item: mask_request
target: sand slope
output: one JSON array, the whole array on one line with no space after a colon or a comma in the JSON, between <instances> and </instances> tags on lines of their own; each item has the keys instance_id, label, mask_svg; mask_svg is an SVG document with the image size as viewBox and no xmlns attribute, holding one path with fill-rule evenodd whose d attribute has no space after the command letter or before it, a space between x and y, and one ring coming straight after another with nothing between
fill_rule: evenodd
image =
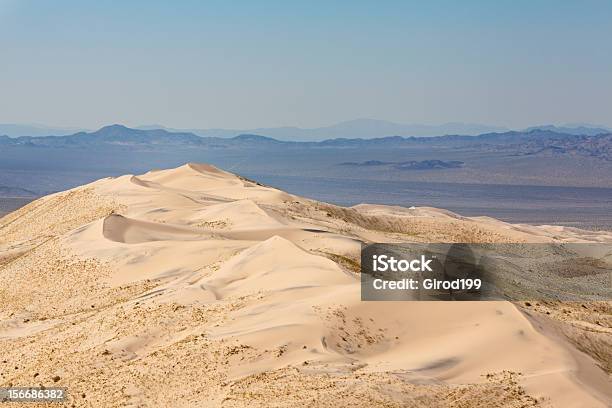
<instances>
[{"instance_id":1,"label":"sand slope","mask_svg":"<svg viewBox=\"0 0 612 408\"><path fill-rule=\"evenodd\" d=\"M610 405L610 378L602 368L609 356L600 349L611 336L608 306L584 306L581 312L556 313L566 306L545 303L526 309L507 302L360 302L358 262L361 242L518 242L577 241L612 242L611 234L545 227L515 226L488 218L465 218L444 210L363 205L344 208L297 197L207 165L189 164L178 168L107 179L40 199L0 220L0 385L63 385L70 389L70 403L76 406L388 406L522 407L526 406L603 407ZM567 323L573 315L571 328L589 324L589 334L580 333L586 346L580 351L554 326Z\"/></svg>"}]
</instances>

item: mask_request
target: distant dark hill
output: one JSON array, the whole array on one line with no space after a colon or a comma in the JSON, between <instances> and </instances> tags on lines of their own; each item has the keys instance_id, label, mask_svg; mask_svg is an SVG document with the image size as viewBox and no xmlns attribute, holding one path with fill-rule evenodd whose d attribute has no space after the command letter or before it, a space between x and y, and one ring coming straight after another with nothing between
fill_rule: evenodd
<instances>
[{"instance_id":1,"label":"distant dark hill","mask_svg":"<svg viewBox=\"0 0 612 408\"><path fill-rule=\"evenodd\" d=\"M410 161L398 163L394 166L395 169L402 170L429 170L442 169L461 168L465 163L461 161L452 161L430 160L424 160L422 161Z\"/></svg>"},{"instance_id":2,"label":"distant dark hill","mask_svg":"<svg viewBox=\"0 0 612 408\"><path fill-rule=\"evenodd\" d=\"M192 144L196 145L201 144L202 138L190 133L174 133L159 129L151 130L141 130L129 128L121 125L110 125L91 133L81 132L66 136L50 137L21 137L13 140L44 146L72 146L85 145L108 144L125 144L129 145L140 144Z\"/></svg>"},{"instance_id":3,"label":"distant dark hill","mask_svg":"<svg viewBox=\"0 0 612 408\"><path fill-rule=\"evenodd\" d=\"M270 137L253 134L242 134L229 139L229 140L238 144L242 143L247 144L270 144L279 145L288 143L292 142L283 142Z\"/></svg>"},{"instance_id":4,"label":"distant dark hill","mask_svg":"<svg viewBox=\"0 0 612 408\"><path fill-rule=\"evenodd\" d=\"M394 163L392 162L388 162L377 160L367 160L369 161L359 162L346 162L340 163L340 165L345 166L356 166L360 167L379 166L390 165Z\"/></svg>"},{"instance_id":5,"label":"distant dark hill","mask_svg":"<svg viewBox=\"0 0 612 408\"><path fill-rule=\"evenodd\" d=\"M364 167L370 167L389 166L394 169L399 170L433 170L442 169L461 168L465 163L461 161L445 161L433 159L434 160L427 160L415 161L415 160L399 162L387 162L376 160L370 160L362 162L344 162L339 164L343 166Z\"/></svg>"}]
</instances>

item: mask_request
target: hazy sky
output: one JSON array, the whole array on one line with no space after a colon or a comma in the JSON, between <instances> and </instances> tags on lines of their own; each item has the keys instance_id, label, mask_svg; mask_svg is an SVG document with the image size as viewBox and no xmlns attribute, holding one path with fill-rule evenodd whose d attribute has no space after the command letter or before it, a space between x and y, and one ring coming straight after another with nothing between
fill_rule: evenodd
<instances>
[{"instance_id":1,"label":"hazy sky","mask_svg":"<svg viewBox=\"0 0 612 408\"><path fill-rule=\"evenodd\" d=\"M343 2L321 1L60 1L0 0L0 123L32 123L93 128L109 123L162 124L173 127L218 127L241 128L289 125L313 127L350 119L366 117L413 123L473 122L516 127L547 123L586 122L612 125L612 1L347 1Z\"/></svg>"}]
</instances>

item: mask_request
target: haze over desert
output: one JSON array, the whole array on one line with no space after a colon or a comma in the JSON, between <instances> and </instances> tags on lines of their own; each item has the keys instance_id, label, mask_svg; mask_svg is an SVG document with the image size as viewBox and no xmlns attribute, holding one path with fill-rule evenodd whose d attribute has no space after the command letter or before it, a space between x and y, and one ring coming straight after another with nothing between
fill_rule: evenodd
<instances>
[{"instance_id":1,"label":"haze over desert","mask_svg":"<svg viewBox=\"0 0 612 408\"><path fill-rule=\"evenodd\" d=\"M527 407L610 407L610 302L570 303L548 302L364 302L360 300L359 259L362 242L612 242L612 233L548 226L513 225L485 217L467 218L447 211L426 207L408 208L366 204L345 208L292 195L208 165L190 163L177 168L105 179L38 199L0 220L0 386L67 386L69 406L292 406Z\"/></svg>"}]
</instances>

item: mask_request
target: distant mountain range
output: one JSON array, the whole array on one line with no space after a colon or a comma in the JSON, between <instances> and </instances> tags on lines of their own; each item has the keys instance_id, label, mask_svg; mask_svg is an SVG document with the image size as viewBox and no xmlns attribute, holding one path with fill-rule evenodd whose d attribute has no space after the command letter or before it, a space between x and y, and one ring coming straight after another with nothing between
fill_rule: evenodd
<instances>
[{"instance_id":1,"label":"distant mountain range","mask_svg":"<svg viewBox=\"0 0 612 408\"><path fill-rule=\"evenodd\" d=\"M324 127L312 128L284 127L244 129L173 129L158 125L141 126L136 128L145 130L162 129L174 132L189 132L205 137L216 137L227 138L242 134L258 134L284 141L322 141L327 139L344 138L361 138L365 139L378 138L386 136L423 137L430 137L446 135L479 135L484 133L505 132L511 130L505 127L476 124L453 122L440 125L404 124L372 119L356 119ZM584 124L567 124L562 126L548 125L535 126L522 130L527 131L539 129L562 133L578 135L593 135L610 132L612 129L603 126Z\"/></svg>"},{"instance_id":2,"label":"distant mountain range","mask_svg":"<svg viewBox=\"0 0 612 408\"><path fill-rule=\"evenodd\" d=\"M585 124L570 124L562 126L548 125L536 126L527 128L525 131L540 130L545 130L560 133L570 134L577 135L589 135L589 136L607 133L611 133L612 129L602 126L597 126Z\"/></svg>"},{"instance_id":3,"label":"distant mountain range","mask_svg":"<svg viewBox=\"0 0 612 408\"><path fill-rule=\"evenodd\" d=\"M171 132L162 129L142 130L112 124L93 132L79 132L64 136L26 136L14 138L0 135L0 188L0 197L26 197L33 194L41 195L105 177L128 173L137 174L151 168L166 168L193 161L210 163L273 186L296 186L307 189L317 184L310 179L391 180L406 182L511 184L554 186L612 187L612 133L593 135L575 135L548 130L492 132L474 136L452 135L433 137L387 136L373 139L351 138L334 138L321 141L299 142L283 141L263 135L243 134L228 138L199 136L189 132Z\"/></svg>"},{"instance_id":4,"label":"distant mountain range","mask_svg":"<svg viewBox=\"0 0 612 408\"><path fill-rule=\"evenodd\" d=\"M367 139L393 135L402 136L436 136L449 134L476 135L489 132L507 131L507 128L477 124L455 123L450 123L439 125L401 124L388 121L371 119L356 119L324 127L312 128L284 127L244 129L190 129L184 130L168 128L157 125L152 125L137 127L144 130L163 129L171 131L187 131L205 137L216 137L227 138L242 134L261 134L284 141L319 141L336 138L363 138Z\"/></svg>"},{"instance_id":5,"label":"distant mountain range","mask_svg":"<svg viewBox=\"0 0 612 408\"><path fill-rule=\"evenodd\" d=\"M475 148L482 151L505 151L513 155L554 154L567 154L588 156L612 161L612 133L577 135L536 128L528 131L514 131L485 133L477 136L449 135L434 137L413 137L391 136L372 139L352 138L337 138L314 142L298 142L282 141L266 136L251 134L242 134L230 138L214 137L203 137L187 132L172 132L161 129L142 130L129 128L121 125L110 125L93 132L80 132L66 136L25 136L14 138L0 135L0 146L50 147L59 148L87 148L108 146L139 147L155 148L156 146L167 147L187 147L214 149L235 148L239 149L302 148L369 148L373 147L400 148L419 146L427 146L431 148L455 146Z\"/></svg>"},{"instance_id":6,"label":"distant mountain range","mask_svg":"<svg viewBox=\"0 0 612 408\"><path fill-rule=\"evenodd\" d=\"M359 138L368 139L388 136L419 137L429 137L445 135L477 135L494 132L498 133L510 130L503 127L478 124L460 123L448 123L439 125L403 124L380 120L370 119L356 119L328 126L315 128L281 127L245 129L177 129L156 125L137 126L135 130L165 130L172 133L190 133L201 137L230 138L240 135L247 134L262 135L282 141L322 141L327 139L346 138ZM0 135L5 135L10 137L29 136L65 136L72 135L78 132L91 132L87 129L73 128L60 128L41 125L0 124ZM569 124L560 126L550 125L544 125L527 128L523 131L540 130L546 130L559 133L578 135L594 135L608 132L612 129L602 126L583 124Z\"/></svg>"},{"instance_id":7,"label":"distant mountain range","mask_svg":"<svg viewBox=\"0 0 612 408\"><path fill-rule=\"evenodd\" d=\"M129 146L144 146L167 145L178 146L183 145L215 147L226 147L235 145L246 146L252 144L260 145L268 143L278 144L283 143L272 138L256 135L239 135L232 138L208 137L203 137L187 132L172 132L161 129L142 130L130 128L117 124L104 127L94 132L81 132L64 136L24 136L12 138L5 136L0 136L0 145L19 145L37 147L85 147L106 145Z\"/></svg>"}]
</instances>

